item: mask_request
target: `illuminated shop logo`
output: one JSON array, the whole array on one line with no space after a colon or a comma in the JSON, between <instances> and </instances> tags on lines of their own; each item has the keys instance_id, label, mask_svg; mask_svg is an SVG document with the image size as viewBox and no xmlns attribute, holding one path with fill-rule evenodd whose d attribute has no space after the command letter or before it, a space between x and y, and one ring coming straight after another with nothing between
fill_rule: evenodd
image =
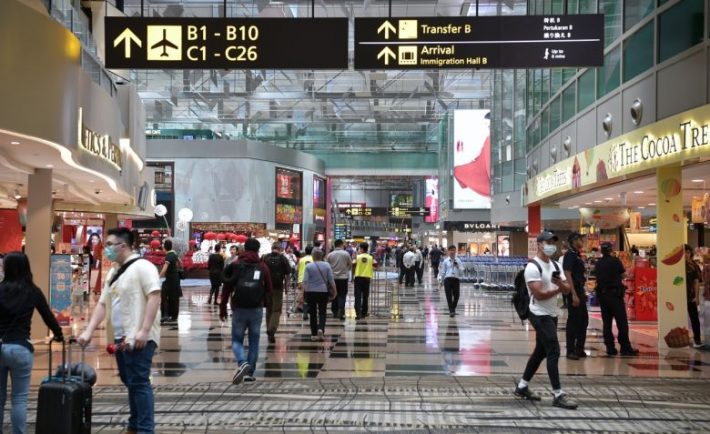
<instances>
[{"instance_id":1,"label":"illuminated shop logo","mask_svg":"<svg viewBox=\"0 0 710 434\"><path fill-rule=\"evenodd\" d=\"M690 121L679 124L679 131L657 136L648 133L642 137L640 142L633 143L625 142L616 144L612 147L610 159L612 172L617 172L647 162L655 161L700 147L708 145L710 141L710 130L708 124L700 125Z\"/></svg>"},{"instance_id":2,"label":"illuminated shop logo","mask_svg":"<svg viewBox=\"0 0 710 434\"><path fill-rule=\"evenodd\" d=\"M551 173L539 176L536 181L536 192L538 197L546 194L552 191L562 188L571 188L571 174L569 168L563 168L561 169L556 169Z\"/></svg>"},{"instance_id":3,"label":"illuminated shop logo","mask_svg":"<svg viewBox=\"0 0 710 434\"><path fill-rule=\"evenodd\" d=\"M83 116L82 109L80 106L78 114L78 138L79 148L108 162L120 171L122 170L123 158L121 148L113 142L108 134L99 134L88 128L83 122Z\"/></svg>"}]
</instances>

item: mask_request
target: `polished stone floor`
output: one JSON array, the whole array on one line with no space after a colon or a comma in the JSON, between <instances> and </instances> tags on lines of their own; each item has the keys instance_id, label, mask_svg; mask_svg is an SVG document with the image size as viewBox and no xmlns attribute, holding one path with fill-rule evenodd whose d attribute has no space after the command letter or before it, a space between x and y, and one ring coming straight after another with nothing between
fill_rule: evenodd
<instances>
[{"instance_id":1,"label":"polished stone floor","mask_svg":"<svg viewBox=\"0 0 710 434\"><path fill-rule=\"evenodd\" d=\"M521 373L534 344L534 330L518 321L506 294L487 293L464 284L457 317L450 319L443 290L438 291L431 278L425 278L425 285L407 289L381 279L373 289L372 317L356 322L350 295L346 321L328 318L325 342L311 342L308 324L298 315L284 316L274 345L269 345L263 332L255 383L232 386L230 382L235 365L231 349L230 325L219 321L216 307L206 304L208 288L200 286L185 287L177 326L164 326L159 353L154 357L153 382L156 387L156 419L160 432L331 432L483 432L588 431L627 432L710 432L710 353L689 349L659 351L653 324L632 324L632 341L642 352L635 358L607 358L603 352L598 313L593 313L588 335L586 361L559 360L564 389L580 401L581 407L577 412L565 412L550 407L550 386L543 369L531 385L546 398L538 404L517 401L512 395L513 382ZM106 353L101 330L85 354L100 376L94 395L94 432L118 432L126 417L126 394L118 379L114 358ZM47 350L39 346L36 353L33 386L46 374ZM564 315L560 323L560 341L564 342ZM31 399L30 420L34 420L35 398Z\"/></svg>"}]
</instances>

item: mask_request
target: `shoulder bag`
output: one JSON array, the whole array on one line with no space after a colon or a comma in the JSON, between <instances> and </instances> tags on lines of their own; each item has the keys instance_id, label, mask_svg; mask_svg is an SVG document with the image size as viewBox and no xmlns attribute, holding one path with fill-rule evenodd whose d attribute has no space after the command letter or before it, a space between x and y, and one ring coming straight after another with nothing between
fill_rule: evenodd
<instances>
[{"instance_id":1,"label":"shoulder bag","mask_svg":"<svg viewBox=\"0 0 710 434\"><path fill-rule=\"evenodd\" d=\"M323 274L317 262L314 262L315 265L325 284L329 292L329 301L331 301L335 299L337 295L337 291L327 280Z\"/></svg>"}]
</instances>

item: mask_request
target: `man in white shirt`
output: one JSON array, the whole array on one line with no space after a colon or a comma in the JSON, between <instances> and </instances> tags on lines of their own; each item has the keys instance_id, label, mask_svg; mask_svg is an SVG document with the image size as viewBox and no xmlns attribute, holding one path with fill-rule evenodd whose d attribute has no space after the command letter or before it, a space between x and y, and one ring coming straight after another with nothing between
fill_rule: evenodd
<instances>
[{"instance_id":1,"label":"man in white shirt","mask_svg":"<svg viewBox=\"0 0 710 434\"><path fill-rule=\"evenodd\" d=\"M415 275L415 269L416 257L413 247L409 247L403 257L403 265L405 269L405 287L414 287Z\"/></svg>"},{"instance_id":2,"label":"man in white shirt","mask_svg":"<svg viewBox=\"0 0 710 434\"><path fill-rule=\"evenodd\" d=\"M126 433L154 433L154 398L150 379L152 359L160 339L160 320L157 314L161 301L161 287L159 275L155 266L132 251L133 235L129 229L122 227L108 230L103 256L116 264L108 274L104 290L87 327L78 339L78 343L84 347L91 341L94 330L106 318L107 341L118 345L120 349L116 353L116 360L121 380L128 389L128 397L130 413Z\"/></svg>"},{"instance_id":3,"label":"man in white shirt","mask_svg":"<svg viewBox=\"0 0 710 434\"><path fill-rule=\"evenodd\" d=\"M422 253L420 249L415 246L415 273L417 280L417 285L422 285L423 272L424 268L424 258Z\"/></svg>"},{"instance_id":4,"label":"man in white shirt","mask_svg":"<svg viewBox=\"0 0 710 434\"><path fill-rule=\"evenodd\" d=\"M522 378L516 388L514 394L519 397L537 402L542 399L530 391L528 385L544 359L547 359L547 370L551 383L554 395L553 406L565 409L576 409L578 405L566 396L561 387L558 368L558 362L560 355L560 347L557 333L558 315L557 298L559 294L570 294L570 287L556 262L550 258L556 253L558 237L551 232L545 231L537 236L538 254L526 267L524 275L530 297L528 318L536 332L536 346L529 359Z\"/></svg>"},{"instance_id":5,"label":"man in white shirt","mask_svg":"<svg viewBox=\"0 0 710 434\"><path fill-rule=\"evenodd\" d=\"M331 308L334 318L345 319L345 307L348 291L348 285L350 276L350 272L352 268L352 259L350 254L344 250L344 244L343 240L339 239L334 242L335 249L327 255L326 260L331 266L334 275L334 279L337 291L337 296L332 302Z\"/></svg>"},{"instance_id":6,"label":"man in white shirt","mask_svg":"<svg viewBox=\"0 0 710 434\"><path fill-rule=\"evenodd\" d=\"M450 315L450 317L454 317L460 295L460 281L462 274L463 266L461 260L458 258L455 246L452 245L448 247L448 257L443 261L438 278L439 284L444 284L445 293Z\"/></svg>"}]
</instances>

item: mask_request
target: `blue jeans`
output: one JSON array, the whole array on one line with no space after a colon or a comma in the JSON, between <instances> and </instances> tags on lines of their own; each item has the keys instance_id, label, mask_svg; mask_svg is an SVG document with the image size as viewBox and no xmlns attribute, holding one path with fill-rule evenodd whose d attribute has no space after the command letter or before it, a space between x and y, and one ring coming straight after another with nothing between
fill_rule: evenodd
<instances>
[{"instance_id":1,"label":"blue jeans","mask_svg":"<svg viewBox=\"0 0 710 434\"><path fill-rule=\"evenodd\" d=\"M120 351L116 353L116 360L121 380L128 389L130 416L128 422L128 428L136 431L141 434L154 433L154 398L150 379L152 359L157 346L155 342L149 341L143 349L130 351ZM121 342L117 339L116 343Z\"/></svg>"},{"instance_id":2,"label":"blue jeans","mask_svg":"<svg viewBox=\"0 0 710 434\"><path fill-rule=\"evenodd\" d=\"M253 375L258 357L259 347L260 329L263 317L263 308L234 308L232 318L232 348L235 358L240 366L246 361L251 367L251 371L248 375ZM248 328L249 345L248 356L245 357L244 341L245 333Z\"/></svg>"},{"instance_id":3,"label":"blue jeans","mask_svg":"<svg viewBox=\"0 0 710 434\"><path fill-rule=\"evenodd\" d=\"M9 343L4 343L2 346L2 353L0 357L0 434L2 431L4 410L7 394L7 379L9 374L11 378L12 386L11 397L12 403L11 418L13 434L26 434L27 403L30 386L33 361L33 354L25 347L21 345Z\"/></svg>"}]
</instances>

